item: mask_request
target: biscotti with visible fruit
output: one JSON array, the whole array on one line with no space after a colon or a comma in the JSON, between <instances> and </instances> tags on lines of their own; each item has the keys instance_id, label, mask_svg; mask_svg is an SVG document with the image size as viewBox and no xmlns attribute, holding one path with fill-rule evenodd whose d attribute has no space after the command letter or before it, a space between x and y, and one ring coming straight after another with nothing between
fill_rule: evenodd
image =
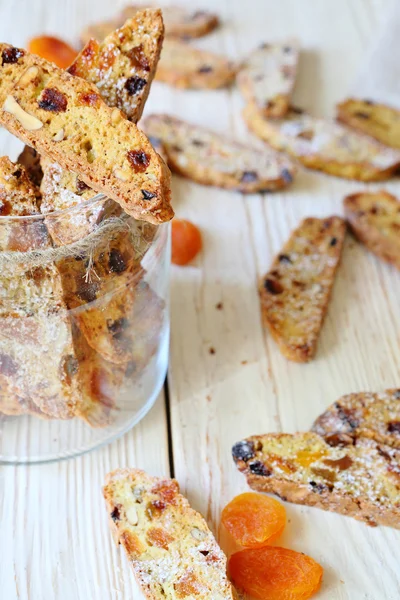
<instances>
[{"instance_id":1,"label":"biscotti with visible fruit","mask_svg":"<svg viewBox=\"0 0 400 600\"><path fill-rule=\"evenodd\" d=\"M181 598L197 598L201 600L236 600L236 594L226 576L226 558L202 516L191 508L187 499L179 493L179 484L174 480L153 477L138 469L119 469L107 475L103 492L115 542L123 546L136 578L146 598L153 600L177 600Z\"/></svg>"},{"instance_id":2,"label":"biscotti with visible fruit","mask_svg":"<svg viewBox=\"0 0 400 600\"><path fill-rule=\"evenodd\" d=\"M400 149L400 111L392 107L369 100L351 98L337 105L337 114L338 120L374 138L385 145Z\"/></svg>"},{"instance_id":3,"label":"biscotti with visible fruit","mask_svg":"<svg viewBox=\"0 0 400 600\"><path fill-rule=\"evenodd\" d=\"M163 161L153 149L145 136L115 108L107 107L95 86L58 68L53 64L12 46L0 44L2 63L0 70L0 123L10 131L40 153L59 163L64 169L76 172L85 183L97 191L102 192L120 204L124 210L136 218L158 223L172 219L173 212L170 202L170 174Z\"/></svg>"},{"instance_id":4,"label":"biscotti with visible fruit","mask_svg":"<svg viewBox=\"0 0 400 600\"><path fill-rule=\"evenodd\" d=\"M184 39L197 38L205 35L213 30L218 26L219 22L217 15L205 10L188 10L181 6L168 5L161 8L165 26L165 31L167 36L184 38ZM130 18L134 16L136 12L142 9L142 5L128 5L122 12L120 17L122 20Z\"/></svg>"},{"instance_id":5,"label":"biscotti with visible fruit","mask_svg":"<svg viewBox=\"0 0 400 600\"><path fill-rule=\"evenodd\" d=\"M349 195L344 200L344 209L346 218L353 233L369 250L385 261L400 269L400 203L397 198L382 189L377 192L362 192Z\"/></svg>"},{"instance_id":6,"label":"biscotti with visible fruit","mask_svg":"<svg viewBox=\"0 0 400 600\"><path fill-rule=\"evenodd\" d=\"M351 444L356 438L363 437L373 439L378 443L394 447L400 450L400 389L389 389L383 392L377 393L366 392L349 394L342 397L328 408L324 413L317 418L311 430L323 437L331 445L342 445Z\"/></svg>"},{"instance_id":7,"label":"biscotti with visible fruit","mask_svg":"<svg viewBox=\"0 0 400 600\"><path fill-rule=\"evenodd\" d=\"M296 362L307 362L314 357L319 336L327 310L336 272L340 261L346 229L345 221L337 216L324 219L306 218L291 235L279 254L275 258L270 270L263 278L260 285L260 295L262 319L277 343L283 355Z\"/></svg>"},{"instance_id":8,"label":"biscotti with visible fruit","mask_svg":"<svg viewBox=\"0 0 400 600\"><path fill-rule=\"evenodd\" d=\"M238 86L246 101L255 104L265 117L274 118L281 118L289 111L290 100L295 84L299 53L299 44L297 39L289 39L280 43L264 43L258 48L245 60L240 69L237 78Z\"/></svg>"},{"instance_id":9,"label":"biscotti with visible fruit","mask_svg":"<svg viewBox=\"0 0 400 600\"><path fill-rule=\"evenodd\" d=\"M356 437L352 444L342 447L332 447L316 434L310 432L294 434L269 434L250 437L234 445L232 451L233 457L239 470L244 473L251 488L261 492L274 493L286 501L320 508L356 518L370 525L384 525L400 529L400 451L394 448L378 444L374 440Z\"/></svg>"},{"instance_id":10,"label":"biscotti with visible fruit","mask_svg":"<svg viewBox=\"0 0 400 600\"><path fill-rule=\"evenodd\" d=\"M184 42L176 39L168 39L164 42L160 61L157 70L156 79L179 88L208 89L212 89L224 87L228 85L233 81L236 71L233 63L223 56L195 48Z\"/></svg>"},{"instance_id":11,"label":"biscotti with visible fruit","mask_svg":"<svg viewBox=\"0 0 400 600\"><path fill-rule=\"evenodd\" d=\"M198 126L167 115L151 115L143 121L143 127L151 139L159 139L163 146L171 169L182 175L202 184L237 190L243 193L253 193L281 189L289 185L292 181L294 174L294 168L290 161L281 155L270 151L262 151L250 148L221 135Z\"/></svg>"},{"instance_id":12,"label":"biscotti with visible fruit","mask_svg":"<svg viewBox=\"0 0 400 600\"><path fill-rule=\"evenodd\" d=\"M102 98L109 106L121 109L128 118L135 123L140 119L159 60L164 34L164 26L160 9L147 9L138 12L119 29L109 34L101 44L94 39L90 40L80 53L74 62L68 69L69 73L82 78L96 86Z\"/></svg>"},{"instance_id":13,"label":"biscotti with visible fruit","mask_svg":"<svg viewBox=\"0 0 400 600\"><path fill-rule=\"evenodd\" d=\"M393 176L400 168L400 152L386 147L376 141L329 120L319 119L310 116L297 109L293 109L286 115L284 120L278 120L266 119L260 110L253 103L248 103L243 112L243 116L250 130L277 150L284 151L297 159L306 167L344 178L365 181L378 181L387 179Z\"/></svg>"}]
</instances>

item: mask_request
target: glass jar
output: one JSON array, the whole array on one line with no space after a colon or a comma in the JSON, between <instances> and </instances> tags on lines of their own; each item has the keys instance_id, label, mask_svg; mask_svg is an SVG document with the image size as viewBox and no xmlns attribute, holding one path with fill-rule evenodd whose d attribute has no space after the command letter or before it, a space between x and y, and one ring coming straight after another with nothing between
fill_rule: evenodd
<instances>
[{"instance_id":1,"label":"glass jar","mask_svg":"<svg viewBox=\"0 0 400 600\"><path fill-rule=\"evenodd\" d=\"M168 224L157 226L137 221L125 214L117 204L100 194L94 198L70 209L44 215L22 216L0 216L0 462L13 464L56 460L80 454L115 439L135 425L152 406L163 384L167 369L169 338L169 297L170 229Z\"/></svg>"}]
</instances>

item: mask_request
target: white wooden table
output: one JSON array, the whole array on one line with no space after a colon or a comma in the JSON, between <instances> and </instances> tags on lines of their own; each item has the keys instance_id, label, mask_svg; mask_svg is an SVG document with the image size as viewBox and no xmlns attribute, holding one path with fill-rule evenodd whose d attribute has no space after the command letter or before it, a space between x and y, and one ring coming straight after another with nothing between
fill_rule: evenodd
<instances>
[{"instance_id":1,"label":"white wooden table","mask_svg":"<svg viewBox=\"0 0 400 600\"><path fill-rule=\"evenodd\" d=\"M315 416L343 393L361 390L377 390L400 385L400 274L365 252L349 238L315 361L305 366L287 362L261 328L256 283L289 232L303 216L341 213L341 198L361 185L303 171L287 193L249 197L203 187L175 177L173 187L176 214L193 220L203 229L204 251L193 266L172 270L172 333L168 404L164 395L138 427L113 444L75 460L44 466L0 468L0 599L5 600L127 600L141 598L123 554L113 546L100 490L106 473L115 467L139 466L154 474L175 475L195 507L202 511L217 534L222 505L247 487L243 477L235 471L229 454L232 443L250 434L281 430L291 432L309 428ZM332 115L335 102L343 98L389 0L202 0L201 5L218 11L224 23L220 31L198 41L199 45L238 58L262 41L297 34L304 46L295 102L318 115ZM309 553L325 567L324 583L317 597L326 600L397 600L400 596L400 533L386 528L371 529L353 520L314 509L287 505L289 524L281 544ZM22 46L30 36L45 32L57 34L74 43L83 24L109 16L124 2L103 0L0 0L0 39ZM250 139L240 116L242 104L237 90L201 92L177 91L156 83L147 109L174 113L242 139ZM2 132L2 151L15 157L19 144ZM400 183L390 182L386 188L400 194Z\"/></svg>"}]
</instances>

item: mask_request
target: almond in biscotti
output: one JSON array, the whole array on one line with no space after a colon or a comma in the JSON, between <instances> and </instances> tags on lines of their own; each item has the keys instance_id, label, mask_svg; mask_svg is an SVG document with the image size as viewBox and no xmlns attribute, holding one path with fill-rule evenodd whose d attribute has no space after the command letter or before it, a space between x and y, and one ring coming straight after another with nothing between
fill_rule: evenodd
<instances>
[{"instance_id":1,"label":"almond in biscotti","mask_svg":"<svg viewBox=\"0 0 400 600\"><path fill-rule=\"evenodd\" d=\"M5 44L0 44L0 56L12 57L12 62L3 60L0 66L0 122L10 131L41 154L60 164L65 169L78 173L83 182L95 190L104 193L119 203L130 214L140 219L158 223L172 219L173 213L170 203L170 177L169 172L159 155L154 151L147 139L132 123L125 119L112 124L112 109L104 103L96 87L78 77L74 77L45 60ZM41 74L40 84L36 79L21 88L18 84L21 77L30 67L37 67ZM113 174L116 168L129 171L130 178L127 182L119 179ZM57 141L61 128L64 132L63 140ZM132 155L141 157L140 162L131 160Z\"/></svg>"},{"instance_id":2,"label":"almond in biscotti","mask_svg":"<svg viewBox=\"0 0 400 600\"><path fill-rule=\"evenodd\" d=\"M280 43L263 43L247 57L240 68L237 78L237 82L240 90L247 102L251 102L255 104L265 117L274 118L283 117L289 110L291 96L295 85L299 54L299 42L295 39L289 39Z\"/></svg>"},{"instance_id":3,"label":"almond in biscotti","mask_svg":"<svg viewBox=\"0 0 400 600\"><path fill-rule=\"evenodd\" d=\"M372 252L385 261L400 269L400 202L396 197L385 191L375 192L362 192L349 195L344 200L345 215L352 231L359 240Z\"/></svg>"},{"instance_id":4,"label":"almond in biscotti","mask_svg":"<svg viewBox=\"0 0 400 600\"><path fill-rule=\"evenodd\" d=\"M338 217L331 217L326 219L306 218L291 235L279 254L275 258L270 270L262 279L259 290L263 323L268 329L277 343L283 355L296 362L306 362L314 358L318 339L328 307L336 273L340 261L346 229L345 221Z\"/></svg>"},{"instance_id":5,"label":"almond in biscotti","mask_svg":"<svg viewBox=\"0 0 400 600\"><path fill-rule=\"evenodd\" d=\"M237 467L246 477L250 487L258 491L276 494L285 501L316 507L353 517L373 526L384 525L400 529L400 450L376 442L371 439L356 437L347 445L331 446L319 435L310 432L293 434L268 434L250 437L235 444L232 449L232 455Z\"/></svg>"},{"instance_id":6,"label":"almond in biscotti","mask_svg":"<svg viewBox=\"0 0 400 600\"><path fill-rule=\"evenodd\" d=\"M261 151L246 146L220 134L211 131L168 115L155 115L146 118L143 123L143 127L151 140L157 140L162 146L171 169L184 176L205 185L213 185L224 188L237 190L246 193L255 193L263 191L270 191L286 187L292 182L295 170L290 160L272 151Z\"/></svg>"},{"instance_id":7,"label":"almond in biscotti","mask_svg":"<svg viewBox=\"0 0 400 600\"><path fill-rule=\"evenodd\" d=\"M147 599L154 600L193 598L219 600L236 600L237 596L226 575L226 558L202 516L191 508L188 501L180 492L178 483L174 480L153 477L138 469L119 469L107 475L106 484L103 491L114 539L117 544L121 544L132 567L136 579Z\"/></svg>"},{"instance_id":8,"label":"almond in biscotti","mask_svg":"<svg viewBox=\"0 0 400 600\"><path fill-rule=\"evenodd\" d=\"M370 138L332 121L316 118L309 115L298 109L293 108L286 114L284 119L267 119L255 103L249 102L243 112L243 117L249 129L275 149L286 152L308 168L318 170L328 174L348 179L354 179L364 181L378 181L390 178L397 172L400 166L400 152L386 147Z\"/></svg>"}]
</instances>

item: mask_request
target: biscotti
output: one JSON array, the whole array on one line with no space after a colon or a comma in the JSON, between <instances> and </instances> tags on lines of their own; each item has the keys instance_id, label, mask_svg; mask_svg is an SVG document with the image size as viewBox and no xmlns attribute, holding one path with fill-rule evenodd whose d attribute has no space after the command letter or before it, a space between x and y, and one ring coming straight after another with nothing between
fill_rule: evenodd
<instances>
[{"instance_id":1,"label":"biscotti","mask_svg":"<svg viewBox=\"0 0 400 600\"><path fill-rule=\"evenodd\" d=\"M168 39L164 42L160 61L157 70L156 79L179 88L208 89L212 89L224 87L228 85L233 81L236 71L235 67L231 61L220 55L198 49L182 41L173 39Z\"/></svg>"},{"instance_id":2,"label":"biscotti","mask_svg":"<svg viewBox=\"0 0 400 600\"><path fill-rule=\"evenodd\" d=\"M150 600L177 600L181 598L197 598L201 600L233 600L237 597L226 575L226 558L215 539L202 516L191 508L187 499L179 493L179 485L175 480L153 477L138 469L119 469L107 475L103 492L115 542L122 545L133 570L135 577L145 596Z\"/></svg>"},{"instance_id":3,"label":"biscotti","mask_svg":"<svg viewBox=\"0 0 400 600\"><path fill-rule=\"evenodd\" d=\"M260 287L261 312L264 325L268 328L284 356L296 362L307 362L314 357L319 336L327 310L336 272L340 261L346 229L345 221L338 217L331 217L324 219L306 218L291 235L279 254L275 258L269 272L263 277Z\"/></svg>"},{"instance_id":4,"label":"biscotti","mask_svg":"<svg viewBox=\"0 0 400 600\"><path fill-rule=\"evenodd\" d=\"M378 181L390 178L400 169L400 152L388 148L369 138L331 121L315 118L300 111L292 109L283 120L266 119L262 113L254 104L248 103L243 113L244 118L250 130L277 150L284 151L296 158L306 167L344 178L365 181Z\"/></svg>"},{"instance_id":5,"label":"biscotti","mask_svg":"<svg viewBox=\"0 0 400 600\"><path fill-rule=\"evenodd\" d=\"M400 149L400 111L387 105L381 104L368 100L351 98L337 105L337 114L338 120L374 138L385 145Z\"/></svg>"},{"instance_id":6,"label":"biscotti","mask_svg":"<svg viewBox=\"0 0 400 600\"><path fill-rule=\"evenodd\" d=\"M269 434L251 437L239 442L233 446L232 453L238 469L244 473L251 488L263 492L274 493L286 501L320 508L356 518L370 525L384 525L400 529L400 484L399 480L400 452L392 447L381 445L370 439L362 438L355 438L353 444L343 447L332 447L316 434L311 432L294 434Z\"/></svg>"},{"instance_id":7,"label":"biscotti","mask_svg":"<svg viewBox=\"0 0 400 600\"><path fill-rule=\"evenodd\" d=\"M164 26L160 10L147 9L138 12L119 29L109 34L101 44L94 39L90 40L67 71L72 74L82 78L96 86L103 100L111 107L116 107L122 110L129 120L135 123L140 119L158 63L164 36Z\"/></svg>"},{"instance_id":8,"label":"biscotti","mask_svg":"<svg viewBox=\"0 0 400 600\"><path fill-rule=\"evenodd\" d=\"M282 156L273 152L256 150L245 146L219 134L167 115L151 115L143 121L143 127L151 139L158 138L164 147L170 167L176 172L197 182L206 185L211 185L240 191L244 193L253 193L281 189L287 186L292 182L294 171L293 164Z\"/></svg>"},{"instance_id":9,"label":"biscotti","mask_svg":"<svg viewBox=\"0 0 400 600\"><path fill-rule=\"evenodd\" d=\"M349 394L342 397L328 408L324 413L317 418L312 427L312 431L322 436L331 445L343 445L352 444L355 439L361 437L373 439L379 444L391 446L400 450L400 389L390 389L383 392L375 393L366 392Z\"/></svg>"},{"instance_id":10,"label":"biscotti","mask_svg":"<svg viewBox=\"0 0 400 600\"><path fill-rule=\"evenodd\" d=\"M196 38L203 36L215 29L219 25L219 20L216 14L210 12L205 10L188 10L181 6L170 5L162 7L162 13L165 25L166 36L185 38L185 39ZM143 7L140 5L129 5L122 11L120 19L124 20L133 16Z\"/></svg>"},{"instance_id":11,"label":"biscotti","mask_svg":"<svg viewBox=\"0 0 400 600\"><path fill-rule=\"evenodd\" d=\"M400 203L397 198L382 189L377 192L362 192L349 195L344 200L344 209L346 218L355 236L372 252L385 261L400 269Z\"/></svg>"},{"instance_id":12,"label":"biscotti","mask_svg":"<svg viewBox=\"0 0 400 600\"><path fill-rule=\"evenodd\" d=\"M170 205L170 178L168 169L142 133L124 117L119 109L108 107L101 98L96 87L78 77L73 76L45 60L3 43L0 47L2 62L0 69L0 123L41 154L60 164L64 169L76 172L85 183L97 191L102 192L120 204L124 210L136 218L158 223L171 219L174 213Z\"/></svg>"},{"instance_id":13,"label":"biscotti","mask_svg":"<svg viewBox=\"0 0 400 600\"><path fill-rule=\"evenodd\" d=\"M289 39L281 43L264 43L249 55L240 68L237 78L237 82L240 90L247 102L253 103L262 113L265 117L276 118L281 118L288 112L291 98L295 83L299 53L299 44L297 39Z\"/></svg>"}]
</instances>

